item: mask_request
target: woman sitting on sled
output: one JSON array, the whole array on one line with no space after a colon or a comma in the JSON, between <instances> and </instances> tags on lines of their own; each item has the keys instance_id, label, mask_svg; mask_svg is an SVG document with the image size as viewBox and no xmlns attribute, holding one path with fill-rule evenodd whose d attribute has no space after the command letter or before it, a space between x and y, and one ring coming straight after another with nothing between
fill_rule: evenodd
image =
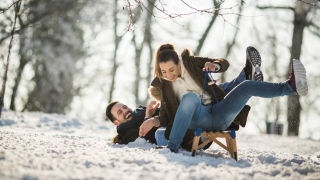
<instances>
[{"instance_id":1,"label":"woman sitting on sled","mask_svg":"<svg viewBox=\"0 0 320 180\"><path fill-rule=\"evenodd\" d=\"M306 95L308 91L305 67L299 60L293 60L289 80L279 83L262 82L262 74L260 70L261 60L259 53L254 47L247 47L247 58L246 65L234 82L227 85L234 88L227 93L220 86L213 84L212 86L217 98L217 100L212 96L211 89L206 83L203 87L204 91L202 98L202 86L205 76L205 71L224 72L228 69L229 65L228 61L224 59L215 59L192 56L187 48L182 52L180 58L172 44L163 44L158 48L155 59L155 68L154 73L155 77L151 84L150 90L151 94L160 96L161 105L159 118L160 126L166 127L165 135L168 140L168 147L172 152L177 152L180 146L188 146L192 143L193 133L189 130L195 126L198 115L197 127L207 131L221 131L226 130L235 119L246 119L248 114L249 108L245 108L249 99L253 96L268 98L289 95ZM143 136L154 126L146 120L141 126L139 134ZM224 115L224 119L221 118L221 108ZM202 101L202 109L200 112L201 103Z\"/></svg>"}]
</instances>

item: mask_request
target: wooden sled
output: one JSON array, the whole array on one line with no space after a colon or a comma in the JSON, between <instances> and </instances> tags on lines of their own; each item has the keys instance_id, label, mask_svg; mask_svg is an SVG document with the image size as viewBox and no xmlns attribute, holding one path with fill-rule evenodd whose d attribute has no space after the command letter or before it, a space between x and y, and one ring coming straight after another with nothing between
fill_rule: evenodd
<instances>
[{"instance_id":1,"label":"wooden sled","mask_svg":"<svg viewBox=\"0 0 320 180\"><path fill-rule=\"evenodd\" d=\"M227 131L219 132L205 132L205 131L201 133L201 129L197 129L197 135L196 135L193 140L192 151L192 156L194 156L196 155L196 151L207 145L209 143L214 142L227 151L232 155L230 156L236 160L238 160L237 153L237 148L235 132L234 131L234 135ZM204 140L200 145L199 142L199 141L201 137L205 137L208 139ZM226 145L221 142L222 141L217 140L217 138L221 138L225 139L226 143Z\"/></svg>"}]
</instances>

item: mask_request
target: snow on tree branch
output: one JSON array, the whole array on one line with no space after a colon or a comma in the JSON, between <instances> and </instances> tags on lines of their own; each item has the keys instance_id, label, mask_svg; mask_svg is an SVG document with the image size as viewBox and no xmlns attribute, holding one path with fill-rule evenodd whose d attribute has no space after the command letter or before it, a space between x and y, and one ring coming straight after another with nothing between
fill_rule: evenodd
<instances>
[{"instance_id":1,"label":"snow on tree branch","mask_svg":"<svg viewBox=\"0 0 320 180\"><path fill-rule=\"evenodd\" d=\"M134 0L134 2L131 0L126 0L126 4L123 7L123 9L127 9L129 16L128 31L133 30L134 21L134 17L135 15L133 11L133 8L138 7L142 9L140 10L145 10L149 13L151 13L153 17L158 18L164 18L162 19L168 18L172 19L180 17L192 15L197 14L205 14L214 15L216 14L220 16L226 22L228 22L224 16L227 15L240 15L237 13L232 12L233 9L239 6L241 2L245 2L246 1L242 1L237 4L227 7L222 8L221 5L225 2L224 0L220 1L217 0L213 0L214 4L213 6L209 8L205 8L201 9L194 6L184 0L180 0L180 2L190 11L182 13L175 12L177 11L172 12L168 10L169 6L169 5L160 0L156 3L154 1L148 0L147 1L153 5L156 11L160 13L163 16L157 16L148 9L144 3L140 0Z\"/></svg>"},{"instance_id":2,"label":"snow on tree branch","mask_svg":"<svg viewBox=\"0 0 320 180\"><path fill-rule=\"evenodd\" d=\"M0 8L0 14L2 14L8 10L12 7L19 3L21 3L22 0L17 0L15 1L6 8Z\"/></svg>"},{"instance_id":3,"label":"snow on tree branch","mask_svg":"<svg viewBox=\"0 0 320 180\"><path fill-rule=\"evenodd\" d=\"M318 8L320 8L320 4L319 6L320 0L297 0L299 1L309 5L314 6Z\"/></svg>"}]
</instances>

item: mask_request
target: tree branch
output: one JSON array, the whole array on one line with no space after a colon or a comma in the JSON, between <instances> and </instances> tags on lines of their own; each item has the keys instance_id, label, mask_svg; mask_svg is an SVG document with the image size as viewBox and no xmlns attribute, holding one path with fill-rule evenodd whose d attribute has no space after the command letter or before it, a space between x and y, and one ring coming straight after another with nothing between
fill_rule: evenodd
<instances>
[{"instance_id":1,"label":"tree branch","mask_svg":"<svg viewBox=\"0 0 320 180\"><path fill-rule=\"evenodd\" d=\"M316 24L312 21L310 22L309 23L308 21L307 26L316 28L318 32L319 30L320 32L320 26Z\"/></svg>"},{"instance_id":2,"label":"tree branch","mask_svg":"<svg viewBox=\"0 0 320 180\"><path fill-rule=\"evenodd\" d=\"M308 28L308 29L311 33L319 38L320 38L320 34L319 31L311 30L313 29Z\"/></svg>"},{"instance_id":3,"label":"tree branch","mask_svg":"<svg viewBox=\"0 0 320 180\"><path fill-rule=\"evenodd\" d=\"M0 8L0 14L4 13L5 12L15 5L21 1L22 0L17 0L15 1L10 5L6 8Z\"/></svg>"},{"instance_id":4,"label":"tree branch","mask_svg":"<svg viewBox=\"0 0 320 180\"><path fill-rule=\"evenodd\" d=\"M305 0L298 0L296 1L300 1L311 6L314 6L318 8L320 7L317 5L320 1L318 0L309 0L309 1ZM311 1L314 1L312 2L308 2Z\"/></svg>"},{"instance_id":5,"label":"tree branch","mask_svg":"<svg viewBox=\"0 0 320 180\"><path fill-rule=\"evenodd\" d=\"M236 28L232 41L229 43L227 43L227 49L226 53L224 57L227 58L229 57L227 56L229 56L232 49L236 42L236 39L240 28ZM240 14L242 13L244 2L242 1L239 7L239 15L236 20L236 26L239 26L240 22L241 16ZM223 74L225 74L224 72Z\"/></svg>"},{"instance_id":6,"label":"tree branch","mask_svg":"<svg viewBox=\"0 0 320 180\"><path fill-rule=\"evenodd\" d=\"M194 53L195 55L199 55L200 52L203 46L204 42L208 35L210 30L212 27L219 13L219 8L221 4L220 2L218 5L216 0L213 0L213 6L219 7L218 8L216 12L212 17L206 29L205 30L205 31L202 36L198 42L198 45Z\"/></svg>"},{"instance_id":7,"label":"tree branch","mask_svg":"<svg viewBox=\"0 0 320 180\"><path fill-rule=\"evenodd\" d=\"M313 34L318 37L320 37L320 26L316 24L312 21L308 21L310 22L307 22L307 26L308 28L307 29ZM313 28L316 30L311 29Z\"/></svg>"},{"instance_id":8,"label":"tree branch","mask_svg":"<svg viewBox=\"0 0 320 180\"><path fill-rule=\"evenodd\" d=\"M13 32L16 34L18 34L22 32L27 28L39 21L52 13L48 12L46 12L42 14L25 23L21 26L19 26L21 27ZM9 31L8 33L3 35L3 36L0 40L0 44L12 35L11 34ZM19 19L20 21L20 17L19 15Z\"/></svg>"},{"instance_id":9,"label":"tree branch","mask_svg":"<svg viewBox=\"0 0 320 180\"><path fill-rule=\"evenodd\" d=\"M286 10L290 10L294 11L294 8L293 7L285 6L256 6L257 8L262 10L277 9Z\"/></svg>"},{"instance_id":10,"label":"tree branch","mask_svg":"<svg viewBox=\"0 0 320 180\"><path fill-rule=\"evenodd\" d=\"M148 2L153 4L154 8L160 12L165 15L165 17L161 17L153 15L154 17L161 18L175 18L200 13L215 14L219 9L219 11L224 10L230 10L234 8L236 6L232 6L227 8L219 8L215 7L211 8L201 9L196 8L187 3L183 0L180 0L180 3L181 2L190 9L192 10L192 11L184 13L172 13L168 12L160 0L158 2L158 4L156 4L150 0L148 0ZM137 4L143 8L144 9L146 9L144 4L143 4L141 0L135 0ZM126 0L126 4L124 8L126 7L127 8L132 6L130 0ZM227 13L230 14L234 14L232 13ZM128 13L131 14L133 13ZM129 10L130 12L130 9Z\"/></svg>"},{"instance_id":11,"label":"tree branch","mask_svg":"<svg viewBox=\"0 0 320 180\"><path fill-rule=\"evenodd\" d=\"M128 9L129 15L129 21L127 30L129 31L133 30L133 19L134 15L132 11L131 6L130 0L127 0L127 4L126 8Z\"/></svg>"}]
</instances>

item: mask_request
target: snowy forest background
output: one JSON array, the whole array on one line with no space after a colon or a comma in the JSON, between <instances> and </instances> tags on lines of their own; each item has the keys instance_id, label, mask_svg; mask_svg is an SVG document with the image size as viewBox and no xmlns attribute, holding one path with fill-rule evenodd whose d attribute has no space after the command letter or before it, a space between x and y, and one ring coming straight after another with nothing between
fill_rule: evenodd
<instances>
[{"instance_id":1,"label":"snowy forest background","mask_svg":"<svg viewBox=\"0 0 320 180\"><path fill-rule=\"evenodd\" d=\"M114 100L122 101L132 107L139 105L146 105L150 99L147 89L152 78L154 52L160 44L170 42L176 45L179 52L188 47L197 55L216 58L221 57L227 58L231 65L228 71L221 77L222 81L229 81L240 72L245 62L245 48L250 45L256 47L260 52L263 60L262 69L264 73L265 81L279 82L287 79L289 63L292 58L298 58L306 65L309 87L309 95L305 97L286 97L270 99L252 98L249 103L252 107L247 126L243 131L250 134L266 133L266 122L284 123L286 135L298 135L303 138L320 139L319 102L320 91L316 88L320 85L320 61L320 4L318 0L253 1L255 0L235 1L204 0L200 1L182 0L177 1L161 0L147 0L143 1L125 0L121 1L95 0L91 1L79 0L54 0L48 1L26 0L1 0L0 5L0 52L1 86L4 81L5 68L10 59L4 98L4 108L16 111L36 111L63 114L73 117L103 121L105 108L109 101ZM16 19L14 35L10 35ZM12 37L12 48L8 48ZM3 85L1 91L5 91Z\"/></svg>"}]
</instances>

